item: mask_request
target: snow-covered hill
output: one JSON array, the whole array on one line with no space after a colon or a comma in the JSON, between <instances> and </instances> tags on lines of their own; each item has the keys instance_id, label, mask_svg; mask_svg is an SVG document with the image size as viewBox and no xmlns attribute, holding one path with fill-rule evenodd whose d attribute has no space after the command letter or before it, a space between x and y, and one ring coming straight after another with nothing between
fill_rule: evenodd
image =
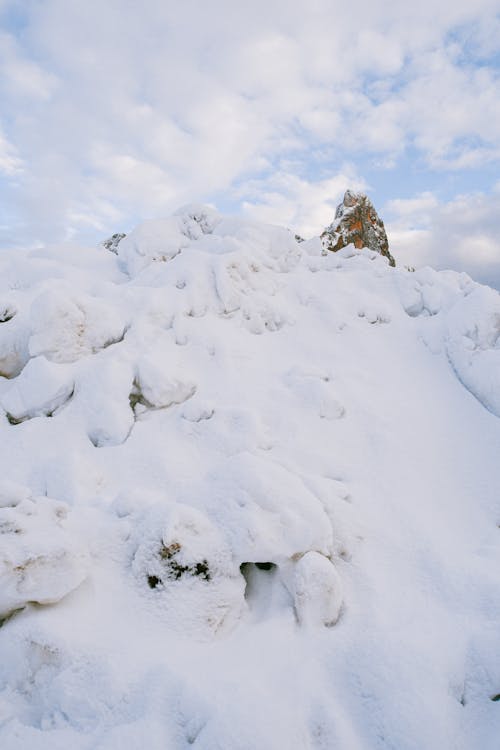
<instances>
[{"instance_id":1,"label":"snow-covered hill","mask_svg":"<svg viewBox=\"0 0 500 750\"><path fill-rule=\"evenodd\" d=\"M106 250L67 247L2 255L0 262L0 618L0 747L4 750L389 750L494 750L500 735L500 641L500 295L459 273L394 269L376 252L349 247L325 255L319 238L299 243L288 230L227 218L195 205L168 219L144 224Z\"/></svg>"}]
</instances>

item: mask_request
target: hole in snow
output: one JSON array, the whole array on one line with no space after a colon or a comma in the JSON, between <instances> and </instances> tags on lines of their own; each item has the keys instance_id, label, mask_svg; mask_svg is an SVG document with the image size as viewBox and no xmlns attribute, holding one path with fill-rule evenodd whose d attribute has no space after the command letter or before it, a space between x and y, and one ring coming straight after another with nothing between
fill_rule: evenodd
<instances>
[{"instance_id":1,"label":"hole in snow","mask_svg":"<svg viewBox=\"0 0 500 750\"><path fill-rule=\"evenodd\" d=\"M255 565L259 570L270 571L275 568L276 568L276 564L269 562L256 562Z\"/></svg>"},{"instance_id":2,"label":"hole in snow","mask_svg":"<svg viewBox=\"0 0 500 750\"><path fill-rule=\"evenodd\" d=\"M148 575L147 581L150 588L155 589L161 582L161 581L157 576L153 575Z\"/></svg>"},{"instance_id":3,"label":"hole in snow","mask_svg":"<svg viewBox=\"0 0 500 750\"><path fill-rule=\"evenodd\" d=\"M259 562L253 563L249 562L245 562L240 565L240 571L247 583L247 588L256 568L259 571L271 572L277 568L276 564L269 562Z\"/></svg>"},{"instance_id":4,"label":"hole in snow","mask_svg":"<svg viewBox=\"0 0 500 750\"><path fill-rule=\"evenodd\" d=\"M245 598L254 619L258 620L272 616L285 611L293 612L293 600L282 578L280 568L273 562L245 562L240 567L240 571L246 581Z\"/></svg>"},{"instance_id":5,"label":"hole in snow","mask_svg":"<svg viewBox=\"0 0 500 750\"><path fill-rule=\"evenodd\" d=\"M267 608L267 604L272 595L273 579L277 569L276 563L268 562L245 562L240 565L240 571L244 578L246 583L245 592L245 597L252 607L256 605L258 609L262 610Z\"/></svg>"}]
</instances>

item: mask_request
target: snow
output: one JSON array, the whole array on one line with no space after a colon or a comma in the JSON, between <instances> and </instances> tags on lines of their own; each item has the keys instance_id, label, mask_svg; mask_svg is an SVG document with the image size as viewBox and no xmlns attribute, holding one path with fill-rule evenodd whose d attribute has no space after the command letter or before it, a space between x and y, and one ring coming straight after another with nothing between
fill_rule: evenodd
<instances>
[{"instance_id":1,"label":"snow","mask_svg":"<svg viewBox=\"0 0 500 750\"><path fill-rule=\"evenodd\" d=\"M7 617L30 603L45 604L56 603L82 583L86 576L85 565L85 552L79 549L77 540L65 528L68 509L66 504L45 497L37 498L29 497L29 490L6 483L0 489L2 500L0 511L0 532L2 536L2 546L0 555L0 617Z\"/></svg>"},{"instance_id":2,"label":"snow","mask_svg":"<svg viewBox=\"0 0 500 750\"><path fill-rule=\"evenodd\" d=\"M0 282L0 469L0 746L2 750L139 749L266 750L497 748L500 728L500 672L498 576L499 565L500 295L458 273L392 268L376 252L349 247L324 255L319 238L300 243L285 229L225 217L204 206L187 206L168 219L147 222L109 249L62 247L2 254Z\"/></svg>"},{"instance_id":3,"label":"snow","mask_svg":"<svg viewBox=\"0 0 500 750\"><path fill-rule=\"evenodd\" d=\"M10 421L18 422L38 416L52 416L72 396L74 389L74 384L69 373L66 368L60 367L43 357L35 357L30 359L11 387L3 394L0 403Z\"/></svg>"}]
</instances>

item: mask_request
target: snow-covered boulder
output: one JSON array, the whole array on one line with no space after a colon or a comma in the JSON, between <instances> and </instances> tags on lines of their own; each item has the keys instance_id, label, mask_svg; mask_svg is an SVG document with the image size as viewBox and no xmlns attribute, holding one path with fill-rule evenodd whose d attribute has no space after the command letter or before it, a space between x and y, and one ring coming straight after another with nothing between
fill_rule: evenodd
<instances>
[{"instance_id":1,"label":"snow-covered boulder","mask_svg":"<svg viewBox=\"0 0 500 750\"><path fill-rule=\"evenodd\" d=\"M173 503L163 513L153 512L136 528L138 545L133 557L132 568L138 586L154 612L173 629L199 639L229 630L240 618L245 608L244 593L244 581L232 557L230 548L221 532L204 513L192 507Z\"/></svg>"},{"instance_id":2,"label":"snow-covered boulder","mask_svg":"<svg viewBox=\"0 0 500 750\"><path fill-rule=\"evenodd\" d=\"M29 351L31 356L43 355L54 362L72 362L82 357L96 352L121 339L124 335L125 323L121 315L113 306L94 297L70 290L64 285L54 284L53 288L36 297L31 306L31 334L29 340Z\"/></svg>"},{"instance_id":3,"label":"snow-covered boulder","mask_svg":"<svg viewBox=\"0 0 500 750\"><path fill-rule=\"evenodd\" d=\"M29 603L54 604L80 585L87 575L86 554L80 541L68 529L67 518L69 510L65 503L44 497L33 497L28 489L8 483L0 483L0 618L5 618L15 611L24 607Z\"/></svg>"},{"instance_id":4,"label":"snow-covered boulder","mask_svg":"<svg viewBox=\"0 0 500 750\"><path fill-rule=\"evenodd\" d=\"M92 444L96 447L116 446L126 442L134 425L133 399L134 395L134 371L133 364L125 358L121 359L106 357L95 366L89 365L83 369L78 379L73 407L73 413L69 412L69 416L76 419L78 424L82 424Z\"/></svg>"},{"instance_id":5,"label":"snow-covered boulder","mask_svg":"<svg viewBox=\"0 0 500 750\"><path fill-rule=\"evenodd\" d=\"M146 221L121 240L115 248L118 256L131 276L135 276L144 268L152 262L165 262L172 259L189 246L191 241L199 240L203 235L212 233L216 225L220 220L216 212L207 207L192 205L179 210L172 218Z\"/></svg>"},{"instance_id":6,"label":"snow-covered boulder","mask_svg":"<svg viewBox=\"0 0 500 750\"><path fill-rule=\"evenodd\" d=\"M8 390L0 398L0 404L7 414L9 421L14 424L29 419L42 416L51 417L72 397L74 389L74 383L71 370L68 366L56 364L41 356L30 359L27 364Z\"/></svg>"},{"instance_id":7,"label":"snow-covered boulder","mask_svg":"<svg viewBox=\"0 0 500 750\"><path fill-rule=\"evenodd\" d=\"M340 576L331 561L317 552L311 551L302 556L294 566L293 577L294 604L298 619L301 624L312 626L324 625L331 626L337 622L343 601L343 589Z\"/></svg>"},{"instance_id":8,"label":"snow-covered boulder","mask_svg":"<svg viewBox=\"0 0 500 750\"><path fill-rule=\"evenodd\" d=\"M0 377L11 378L19 374L30 357L29 348L29 342L30 328L28 315L24 309L18 310L17 306L8 301L1 306L0 337Z\"/></svg>"},{"instance_id":9,"label":"snow-covered boulder","mask_svg":"<svg viewBox=\"0 0 500 750\"><path fill-rule=\"evenodd\" d=\"M154 351L140 358L137 365L137 372L132 398L136 398L139 403L147 407L164 408L174 404L180 404L192 397L196 390L196 384L182 365L177 351L178 347L159 347Z\"/></svg>"}]
</instances>

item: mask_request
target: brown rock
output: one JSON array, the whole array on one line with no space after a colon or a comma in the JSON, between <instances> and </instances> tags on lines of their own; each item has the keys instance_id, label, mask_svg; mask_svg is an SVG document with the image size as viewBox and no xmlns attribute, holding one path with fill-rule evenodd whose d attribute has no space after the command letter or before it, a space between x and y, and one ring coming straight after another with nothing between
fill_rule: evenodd
<instances>
[{"instance_id":1,"label":"brown rock","mask_svg":"<svg viewBox=\"0 0 500 750\"><path fill-rule=\"evenodd\" d=\"M391 266L395 266L395 261L389 250L388 241L383 222L379 217L373 205L366 195L347 190L342 203L337 207L334 220L330 226L325 229L321 236L323 245L326 250L337 251L351 243L358 249L366 247L379 253L388 259Z\"/></svg>"}]
</instances>

